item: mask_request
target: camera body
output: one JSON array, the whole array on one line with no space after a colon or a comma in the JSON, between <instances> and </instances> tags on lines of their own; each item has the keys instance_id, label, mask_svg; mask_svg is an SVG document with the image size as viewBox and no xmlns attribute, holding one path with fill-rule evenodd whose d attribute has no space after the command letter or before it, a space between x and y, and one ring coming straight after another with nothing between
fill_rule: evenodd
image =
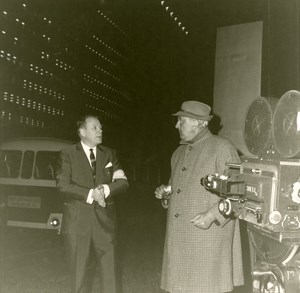
<instances>
[{"instance_id":1,"label":"camera body","mask_svg":"<svg viewBox=\"0 0 300 293\"><path fill-rule=\"evenodd\" d=\"M226 216L233 215L239 218L271 232L276 232L280 233L280 241L288 240L300 242L300 182L298 181L300 176L300 160L277 160L267 161L252 157L242 157L240 165L228 163L226 173L221 175L218 174L206 176L202 182L206 188L220 195L221 199L219 206L220 212Z\"/></svg>"}]
</instances>

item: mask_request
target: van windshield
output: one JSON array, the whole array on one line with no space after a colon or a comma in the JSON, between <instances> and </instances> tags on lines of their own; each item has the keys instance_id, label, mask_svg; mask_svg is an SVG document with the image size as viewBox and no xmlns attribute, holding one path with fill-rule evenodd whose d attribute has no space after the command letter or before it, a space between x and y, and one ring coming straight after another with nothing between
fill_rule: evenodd
<instances>
[{"instance_id":1,"label":"van windshield","mask_svg":"<svg viewBox=\"0 0 300 293\"><path fill-rule=\"evenodd\" d=\"M35 163L33 168L34 156L34 151L25 151L22 165L22 151L16 150L0 150L0 178L17 178L21 175L22 179L28 179L32 178L32 167L33 169L33 178L40 180L55 180L55 173L56 171L59 152L55 151L40 151L36 152L35 157ZM21 164L23 169L21 171Z\"/></svg>"},{"instance_id":2,"label":"van windshield","mask_svg":"<svg viewBox=\"0 0 300 293\"><path fill-rule=\"evenodd\" d=\"M55 174L57 166L57 163L59 152L53 151L38 151L36 154L35 166L34 171L34 178L44 180L55 180Z\"/></svg>"},{"instance_id":3,"label":"van windshield","mask_svg":"<svg viewBox=\"0 0 300 293\"><path fill-rule=\"evenodd\" d=\"M0 177L3 178L15 178L19 177L22 157L22 152L17 150L1 150L0 153Z\"/></svg>"}]
</instances>

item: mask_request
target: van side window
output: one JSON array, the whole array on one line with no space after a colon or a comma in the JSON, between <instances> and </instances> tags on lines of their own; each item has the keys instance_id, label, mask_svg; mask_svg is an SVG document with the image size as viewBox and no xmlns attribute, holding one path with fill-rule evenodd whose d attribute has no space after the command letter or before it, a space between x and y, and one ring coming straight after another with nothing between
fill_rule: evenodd
<instances>
[{"instance_id":1,"label":"van side window","mask_svg":"<svg viewBox=\"0 0 300 293\"><path fill-rule=\"evenodd\" d=\"M55 175L57 164L58 154L60 153L53 151L38 151L36 154L35 166L34 171L34 178L38 179L47 180L55 180Z\"/></svg>"},{"instance_id":2,"label":"van side window","mask_svg":"<svg viewBox=\"0 0 300 293\"><path fill-rule=\"evenodd\" d=\"M21 173L21 177L25 179L27 179L31 178L32 174L33 167L34 155L34 151L25 151L23 157L23 161Z\"/></svg>"},{"instance_id":3,"label":"van side window","mask_svg":"<svg viewBox=\"0 0 300 293\"><path fill-rule=\"evenodd\" d=\"M0 177L3 178L16 178L19 176L22 157L22 153L21 151L13 150L1 150L0 153Z\"/></svg>"}]
</instances>

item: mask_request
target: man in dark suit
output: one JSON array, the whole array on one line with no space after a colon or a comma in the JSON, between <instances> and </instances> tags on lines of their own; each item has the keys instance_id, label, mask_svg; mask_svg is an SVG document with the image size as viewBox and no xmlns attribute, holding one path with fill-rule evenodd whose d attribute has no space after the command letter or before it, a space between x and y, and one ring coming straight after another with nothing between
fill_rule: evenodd
<instances>
[{"instance_id":1,"label":"man in dark suit","mask_svg":"<svg viewBox=\"0 0 300 293\"><path fill-rule=\"evenodd\" d=\"M98 117L91 115L87 115L77 122L77 126L80 142L61 151L59 167L57 173L57 187L64 195L64 205L62 231L64 238L67 259L70 267L72 293L89 292L93 285L87 280L94 272L89 270L91 250L95 251L96 263L100 268L102 293L116 293L115 260L115 244L116 240L115 229L116 214L113 200L116 195L125 191L128 187L127 179L121 167L114 150L104 146L99 146L102 142L102 127Z\"/></svg>"}]
</instances>

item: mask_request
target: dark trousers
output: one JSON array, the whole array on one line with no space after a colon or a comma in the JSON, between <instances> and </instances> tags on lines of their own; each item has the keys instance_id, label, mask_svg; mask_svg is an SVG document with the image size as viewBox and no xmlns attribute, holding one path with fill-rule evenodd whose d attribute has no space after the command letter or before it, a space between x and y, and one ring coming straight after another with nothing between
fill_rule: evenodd
<instances>
[{"instance_id":1,"label":"dark trousers","mask_svg":"<svg viewBox=\"0 0 300 293\"><path fill-rule=\"evenodd\" d=\"M103 242L103 237L101 237L101 229L94 228L91 232L86 235L68 234L64 234L64 240L67 259L70 270L72 293L86 293L91 292L93 283L93 276L100 279L101 289L101 293L116 293L116 279L115 256L115 244L112 242ZM96 259L96 266L100 269L96 272L101 275L96 275L95 265L90 265L94 262L90 262L91 252L92 252Z\"/></svg>"}]
</instances>

